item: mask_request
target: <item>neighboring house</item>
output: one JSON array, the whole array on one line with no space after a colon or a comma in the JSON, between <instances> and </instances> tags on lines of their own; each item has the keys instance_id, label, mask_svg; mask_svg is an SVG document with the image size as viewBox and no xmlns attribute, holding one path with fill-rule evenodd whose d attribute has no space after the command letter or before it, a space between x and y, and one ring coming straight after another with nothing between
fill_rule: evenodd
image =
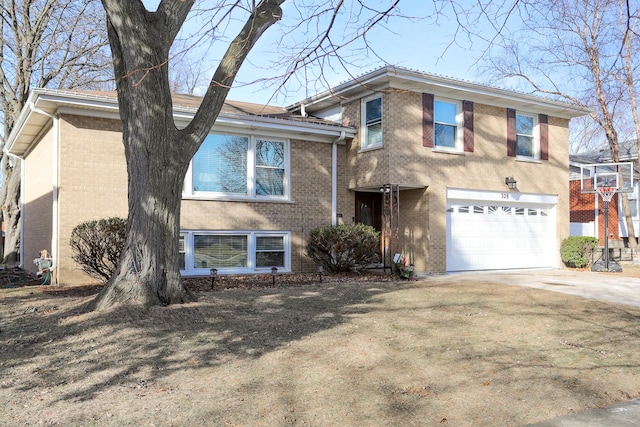
<instances>
[{"instance_id":1,"label":"neighboring house","mask_svg":"<svg viewBox=\"0 0 640 427\"><path fill-rule=\"evenodd\" d=\"M603 245L606 229L601 197L591 193L582 193L580 181L580 167L589 164L600 164L613 163L608 143L598 148L570 156L570 234L578 236L590 236L597 237ZM627 194L636 237L640 234L640 190L638 186L638 180L640 176L638 172L637 140L629 140L619 143L619 162L629 162L634 163L634 183L632 191ZM627 225L625 220L620 197L616 194L612 198L610 205L608 233L610 240L620 240L626 242L628 237L627 230Z\"/></svg>"},{"instance_id":2,"label":"neighboring house","mask_svg":"<svg viewBox=\"0 0 640 427\"><path fill-rule=\"evenodd\" d=\"M439 273L450 271L550 267L559 266L559 242L569 235L568 143L569 119L587 113L571 105L533 96L395 67L384 67L283 109L228 101L206 141L194 158L185 182L181 215L181 264L184 275L204 275L214 266L223 274L267 272L273 265L283 272L313 272L316 266L304 255L308 231L320 225L359 222L368 223L382 232L381 252L388 267L395 252L404 254L417 271ZM88 281L71 259L68 241L73 227L86 220L126 214L126 169L115 95L35 89L6 144L10 154L23 160L22 259L26 268L34 269L30 262L43 248L51 251L57 265L55 280L62 284ZM174 100L177 123L183 124L192 118L199 99L178 95Z\"/></svg>"}]
</instances>

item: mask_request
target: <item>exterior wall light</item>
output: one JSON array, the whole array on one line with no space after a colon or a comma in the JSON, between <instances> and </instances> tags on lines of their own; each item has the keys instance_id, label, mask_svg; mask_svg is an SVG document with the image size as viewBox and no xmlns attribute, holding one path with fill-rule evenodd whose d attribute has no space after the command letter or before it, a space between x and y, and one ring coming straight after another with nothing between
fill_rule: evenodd
<instances>
[{"instance_id":1,"label":"exterior wall light","mask_svg":"<svg viewBox=\"0 0 640 427\"><path fill-rule=\"evenodd\" d=\"M517 187L517 180L512 176L510 177L506 177L505 179L505 183L508 187L511 190L515 190Z\"/></svg>"}]
</instances>

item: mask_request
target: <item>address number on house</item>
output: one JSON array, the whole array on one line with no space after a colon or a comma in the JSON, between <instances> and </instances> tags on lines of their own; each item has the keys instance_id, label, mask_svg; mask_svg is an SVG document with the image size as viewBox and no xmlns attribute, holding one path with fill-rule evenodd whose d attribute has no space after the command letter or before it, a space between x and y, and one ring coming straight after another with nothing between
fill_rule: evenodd
<instances>
[{"instance_id":1,"label":"address number on house","mask_svg":"<svg viewBox=\"0 0 640 427\"><path fill-rule=\"evenodd\" d=\"M510 193L501 193L501 199L509 199L510 197Z\"/></svg>"}]
</instances>

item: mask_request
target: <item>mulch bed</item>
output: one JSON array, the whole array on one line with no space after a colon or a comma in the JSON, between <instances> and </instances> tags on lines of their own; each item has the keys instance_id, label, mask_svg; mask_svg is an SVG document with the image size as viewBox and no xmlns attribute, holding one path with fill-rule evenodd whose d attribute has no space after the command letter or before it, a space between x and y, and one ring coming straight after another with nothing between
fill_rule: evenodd
<instances>
[{"instance_id":1,"label":"mulch bed","mask_svg":"<svg viewBox=\"0 0 640 427\"><path fill-rule=\"evenodd\" d=\"M186 288L194 292L202 292L221 291L229 289L282 288L316 284L321 284L318 274L280 274L274 277L269 274L256 274L254 275L228 275L216 277L212 284L212 277L184 277L183 282ZM100 283L89 283L84 285L60 286L42 285L42 279L25 270L18 268L0 270L0 289L36 286L44 292L52 295L73 297L80 296L88 296L98 293L104 284ZM389 282L402 280L388 273L376 272L366 272L361 274L353 273L323 274L322 283L327 284L346 282Z\"/></svg>"}]
</instances>

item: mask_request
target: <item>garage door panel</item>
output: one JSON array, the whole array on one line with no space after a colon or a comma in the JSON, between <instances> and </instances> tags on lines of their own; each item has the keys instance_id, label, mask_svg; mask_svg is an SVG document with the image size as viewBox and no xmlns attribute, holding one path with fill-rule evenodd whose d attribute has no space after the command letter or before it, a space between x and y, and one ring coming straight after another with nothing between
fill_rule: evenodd
<instances>
[{"instance_id":1,"label":"garage door panel","mask_svg":"<svg viewBox=\"0 0 640 427\"><path fill-rule=\"evenodd\" d=\"M447 271L454 271L546 267L553 266L555 257L555 237L556 231L555 216L550 214L553 210L553 206L538 207L520 203L501 204L448 200L447 209Z\"/></svg>"}]
</instances>

